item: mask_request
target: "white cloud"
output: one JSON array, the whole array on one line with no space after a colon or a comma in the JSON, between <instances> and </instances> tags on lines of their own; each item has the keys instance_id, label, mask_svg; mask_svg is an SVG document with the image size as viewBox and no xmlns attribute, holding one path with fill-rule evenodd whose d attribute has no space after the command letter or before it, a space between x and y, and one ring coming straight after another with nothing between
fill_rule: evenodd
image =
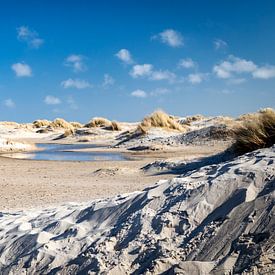
<instances>
[{"instance_id":1,"label":"white cloud","mask_svg":"<svg viewBox=\"0 0 275 275\"><path fill-rule=\"evenodd\" d=\"M16 63L11 66L12 69L15 73L17 77L30 77L32 75L32 71L30 66L24 63Z\"/></svg>"},{"instance_id":2,"label":"white cloud","mask_svg":"<svg viewBox=\"0 0 275 275\"><path fill-rule=\"evenodd\" d=\"M239 84L245 81L245 79L243 78L234 77L237 75L246 73L252 75L253 78L263 79L266 80L275 77L275 66L267 65L263 66L259 66L257 65L252 61L239 58L231 55L226 61L223 61L213 67L213 71L216 75L218 78L229 79L232 84Z\"/></svg>"},{"instance_id":3,"label":"white cloud","mask_svg":"<svg viewBox=\"0 0 275 275\"><path fill-rule=\"evenodd\" d=\"M228 57L228 60L224 61L219 64L214 66L213 68L213 72L217 75L218 78L231 78L235 73L237 74L246 73L250 73L256 70L257 66L251 61L239 58L232 55Z\"/></svg>"},{"instance_id":4,"label":"white cloud","mask_svg":"<svg viewBox=\"0 0 275 275\"><path fill-rule=\"evenodd\" d=\"M160 70L158 71L152 71L151 76L150 74L150 79L153 80L159 81L160 80L168 80L169 82L173 82L176 77L177 76L173 73L167 70L164 71Z\"/></svg>"},{"instance_id":5,"label":"white cloud","mask_svg":"<svg viewBox=\"0 0 275 275\"><path fill-rule=\"evenodd\" d=\"M59 98L49 95L47 95L44 100L44 103L48 105L57 105L61 103L61 100Z\"/></svg>"},{"instance_id":6,"label":"white cloud","mask_svg":"<svg viewBox=\"0 0 275 275\"><path fill-rule=\"evenodd\" d=\"M13 100L9 98L9 99L4 100L4 102L3 102L6 107L10 108L14 108L15 106L15 104Z\"/></svg>"},{"instance_id":7,"label":"white cloud","mask_svg":"<svg viewBox=\"0 0 275 275\"><path fill-rule=\"evenodd\" d=\"M151 75L153 67L151 64L145 64L141 65L134 65L131 71L130 70L130 74L133 78L144 77L142 76L147 76Z\"/></svg>"},{"instance_id":8,"label":"white cloud","mask_svg":"<svg viewBox=\"0 0 275 275\"><path fill-rule=\"evenodd\" d=\"M197 65L196 64L191 58L187 58L185 59L181 59L179 62L179 66L183 68L190 69L188 68L193 68Z\"/></svg>"},{"instance_id":9,"label":"white cloud","mask_svg":"<svg viewBox=\"0 0 275 275\"><path fill-rule=\"evenodd\" d=\"M146 98L147 97L147 93L145 91L138 89L134 91L131 93L131 96L141 98Z\"/></svg>"},{"instance_id":10,"label":"white cloud","mask_svg":"<svg viewBox=\"0 0 275 275\"><path fill-rule=\"evenodd\" d=\"M88 81L85 80L75 79L68 78L70 79L65 80L61 82L61 86L66 89L69 88L83 89L87 88L91 88L92 87L92 83L91 85Z\"/></svg>"},{"instance_id":11,"label":"white cloud","mask_svg":"<svg viewBox=\"0 0 275 275\"><path fill-rule=\"evenodd\" d=\"M133 62L133 60L130 52L126 49L122 49L120 50L114 55L122 61L127 64L132 64Z\"/></svg>"},{"instance_id":12,"label":"white cloud","mask_svg":"<svg viewBox=\"0 0 275 275\"><path fill-rule=\"evenodd\" d=\"M44 40L40 38L37 32L29 29L27 26L21 26L17 28L17 36L18 40L26 42L31 48L33 48L38 49L44 42Z\"/></svg>"},{"instance_id":13,"label":"white cloud","mask_svg":"<svg viewBox=\"0 0 275 275\"><path fill-rule=\"evenodd\" d=\"M87 68L84 62L85 57L81 55L71 54L73 55L68 56L65 61L65 65L72 68L74 72L78 72L85 71Z\"/></svg>"},{"instance_id":14,"label":"white cloud","mask_svg":"<svg viewBox=\"0 0 275 275\"><path fill-rule=\"evenodd\" d=\"M104 78L102 86L106 88L106 87L111 86L115 83L115 81L113 77L108 74L104 74Z\"/></svg>"},{"instance_id":15,"label":"white cloud","mask_svg":"<svg viewBox=\"0 0 275 275\"><path fill-rule=\"evenodd\" d=\"M167 29L162 32L158 34L153 36L152 39L158 39L163 43L168 45L172 47L179 47L184 45L184 40L182 35L178 31L171 29Z\"/></svg>"},{"instance_id":16,"label":"white cloud","mask_svg":"<svg viewBox=\"0 0 275 275\"><path fill-rule=\"evenodd\" d=\"M275 66L264 66L262 67L258 67L252 74L254 78L267 79L275 77Z\"/></svg>"},{"instance_id":17,"label":"white cloud","mask_svg":"<svg viewBox=\"0 0 275 275\"><path fill-rule=\"evenodd\" d=\"M220 39L216 39L213 41L214 47L216 50L223 49L227 48L228 45L227 42L223 41L225 40Z\"/></svg>"},{"instance_id":18,"label":"white cloud","mask_svg":"<svg viewBox=\"0 0 275 275\"><path fill-rule=\"evenodd\" d=\"M189 74L188 77L188 81L192 84L198 84L202 82L204 80L205 76L204 74L200 73L195 73L193 74Z\"/></svg>"}]
</instances>

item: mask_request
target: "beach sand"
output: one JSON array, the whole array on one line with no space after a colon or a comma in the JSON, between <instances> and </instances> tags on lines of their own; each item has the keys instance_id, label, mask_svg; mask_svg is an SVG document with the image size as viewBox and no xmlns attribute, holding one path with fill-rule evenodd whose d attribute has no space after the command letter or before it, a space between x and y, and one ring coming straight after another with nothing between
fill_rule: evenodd
<instances>
[{"instance_id":1,"label":"beach sand","mask_svg":"<svg viewBox=\"0 0 275 275\"><path fill-rule=\"evenodd\" d=\"M176 175L170 174L166 174L146 173L140 169L152 161L164 159L180 159L184 160L206 156L215 153L224 149L224 145L212 147L204 146L199 147L175 148L169 151L151 152L144 152L126 153L130 156L134 157L134 160L120 161L101 161L89 162L67 161L51 161L15 159L3 157L0 157L0 174L1 172L0 185L1 192L0 201L0 211L27 209L30 208L43 208L62 204L68 202L83 202L98 198L104 198L118 194L139 191L155 183L161 179L168 179ZM122 149L95 148L97 149L83 149L83 151L107 151L126 152Z\"/></svg>"}]
</instances>

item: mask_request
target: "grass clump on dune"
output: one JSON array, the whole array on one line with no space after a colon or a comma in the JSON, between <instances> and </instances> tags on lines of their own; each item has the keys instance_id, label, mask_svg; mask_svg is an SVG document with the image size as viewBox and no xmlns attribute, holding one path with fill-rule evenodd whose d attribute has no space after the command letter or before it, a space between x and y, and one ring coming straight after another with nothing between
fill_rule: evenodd
<instances>
[{"instance_id":1,"label":"grass clump on dune","mask_svg":"<svg viewBox=\"0 0 275 275\"><path fill-rule=\"evenodd\" d=\"M71 125L75 128L82 128L83 126L84 125L78 122L70 122Z\"/></svg>"},{"instance_id":2,"label":"grass clump on dune","mask_svg":"<svg viewBox=\"0 0 275 275\"><path fill-rule=\"evenodd\" d=\"M110 127L109 125L110 130L115 131L121 131L122 129L119 123L115 121L112 121Z\"/></svg>"},{"instance_id":3,"label":"grass clump on dune","mask_svg":"<svg viewBox=\"0 0 275 275\"><path fill-rule=\"evenodd\" d=\"M205 117L199 114L197 115L189 116L185 117L185 118L182 122L182 124L189 125L191 125L192 122L200 121L204 119Z\"/></svg>"},{"instance_id":4,"label":"grass clump on dune","mask_svg":"<svg viewBox=\"0 0 275 275\"><path fill-rule=\"evenodd\" d=\"M186 129L183 125L182 125L172 116L160 110L159 110L157 111L156 111L150 115L145 117L140 124L139 127L141 131L147 131L145 130L153 127L156 127L174 130L182 131Z\"/></svg>"},{"instance_id":5,"label":"grass clump on dune","mask_svg":"<svg viewBox=\"0 0 275 275\"><path fill-rule=\"evenodd\" d=\"M36 120L32 123L35 128L48 127L51 123L51 121L47 120L43 119L45 120Z\"/></svg>"},{"instance_id":6,"label":"grass clump on dune","mask_svg":"<svg viewBox=\"0 0 275 275\"><path fill-rule=\"evenodd\" d=\"M65 120L61 118L56 118L55 120L50 123L49 127L56 128L68 129L72 129L74 128L70 123Z\"/></svg>"},{"instance_id":7,"label":"grass clump on dune","mask_svg":"<svg viewBox=\"0 0 275 275\"><path fill-rule=\"evenodd\" d=\"M90 122L83 126L88 128L101 127L109 127L111 125L111 121L102 117L97 117L93 118Z\"/></svg>"},{"instance_id":8,"label":"grass clump on dune","mask_svg":"<svg viewBox=\"0 0 275 275\"><path fill-rule=\"evenodd\" d=\"M62 139L67 137L72 136L75 134L75 130L73 129L66 129L64 133L55 138L54 140L57 140Z\"/></svg>"},{"instance_id":9,"label":"grass clump on dune","mask_svg":"<svg viewBox=\"0 0 275 275\"><path fill-rule=\"evenodd\" d=\"M239 154L246 153L255 150L272 146L275 142L275 112L272 108L268 108L261 110L255 114L250 114L242 121L242 125L234 130L235 142L233 146L234 150Z\"/></svg>"}]
</instances>

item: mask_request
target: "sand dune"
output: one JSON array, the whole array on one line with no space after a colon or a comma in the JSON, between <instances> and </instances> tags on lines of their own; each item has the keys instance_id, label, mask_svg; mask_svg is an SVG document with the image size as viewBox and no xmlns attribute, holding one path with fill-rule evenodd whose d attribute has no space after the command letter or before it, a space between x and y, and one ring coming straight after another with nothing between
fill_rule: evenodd
<instances>
[{"instance_id":1,"label":"sand dune","mask_svg":"<svg viewBox=\"0 0 275 275\"><path fill-rule=\"evenodd\" d=\"M163 272L186 274L196 274L200 272L218 274L233 271L237 273L254 269L260 273L275 271L274 259L274 225L275 145L271 148L258 150L227 162L206 166L194 171L190 171L170 180L161 180L155 185L142 191L91 202L87 204L68 204L52 209L34 211L2 213L0 220L0 268L3 274L40 273L81 274L89 271L93 274L159 274Z\"/></svg>"}]
</instances>

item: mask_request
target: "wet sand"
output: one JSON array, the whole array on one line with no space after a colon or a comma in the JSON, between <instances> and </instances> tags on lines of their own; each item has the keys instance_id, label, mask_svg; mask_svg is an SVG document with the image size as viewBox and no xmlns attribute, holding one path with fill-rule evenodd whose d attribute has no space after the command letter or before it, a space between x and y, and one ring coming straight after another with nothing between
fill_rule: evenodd
<instances>
[{"instance_id":1,"label":"wet sand","mask_svg":"<svg viewBox=\"0 0 275 275\"><path fill-rule=\"evenodd\" d=\"M184 149L174 148L173 150L165 152L143 152L127 153L128 156L132 156L135 160L125 161L101 161L89 162L67 161L51 161L33 160L15 159L0 157L0 171L1 175L0 182L1 195L0 200L0 211L13 210L19 210L33 208L44 208L49 206L53 206L68 202L83 202L98 198L104 198L119 194L142 190L146 187L155 183L159 180L167 179L176 176L169 174L156 175L145 173L140 169L147 164L156 160L162 159L173 158L190 159L209 155L222 150L224 148L203 146L205 147L189 147ZM126 150L105 148L96 148L89 151L119 151L125 153Z\"/></svg>"}]
</instances>

